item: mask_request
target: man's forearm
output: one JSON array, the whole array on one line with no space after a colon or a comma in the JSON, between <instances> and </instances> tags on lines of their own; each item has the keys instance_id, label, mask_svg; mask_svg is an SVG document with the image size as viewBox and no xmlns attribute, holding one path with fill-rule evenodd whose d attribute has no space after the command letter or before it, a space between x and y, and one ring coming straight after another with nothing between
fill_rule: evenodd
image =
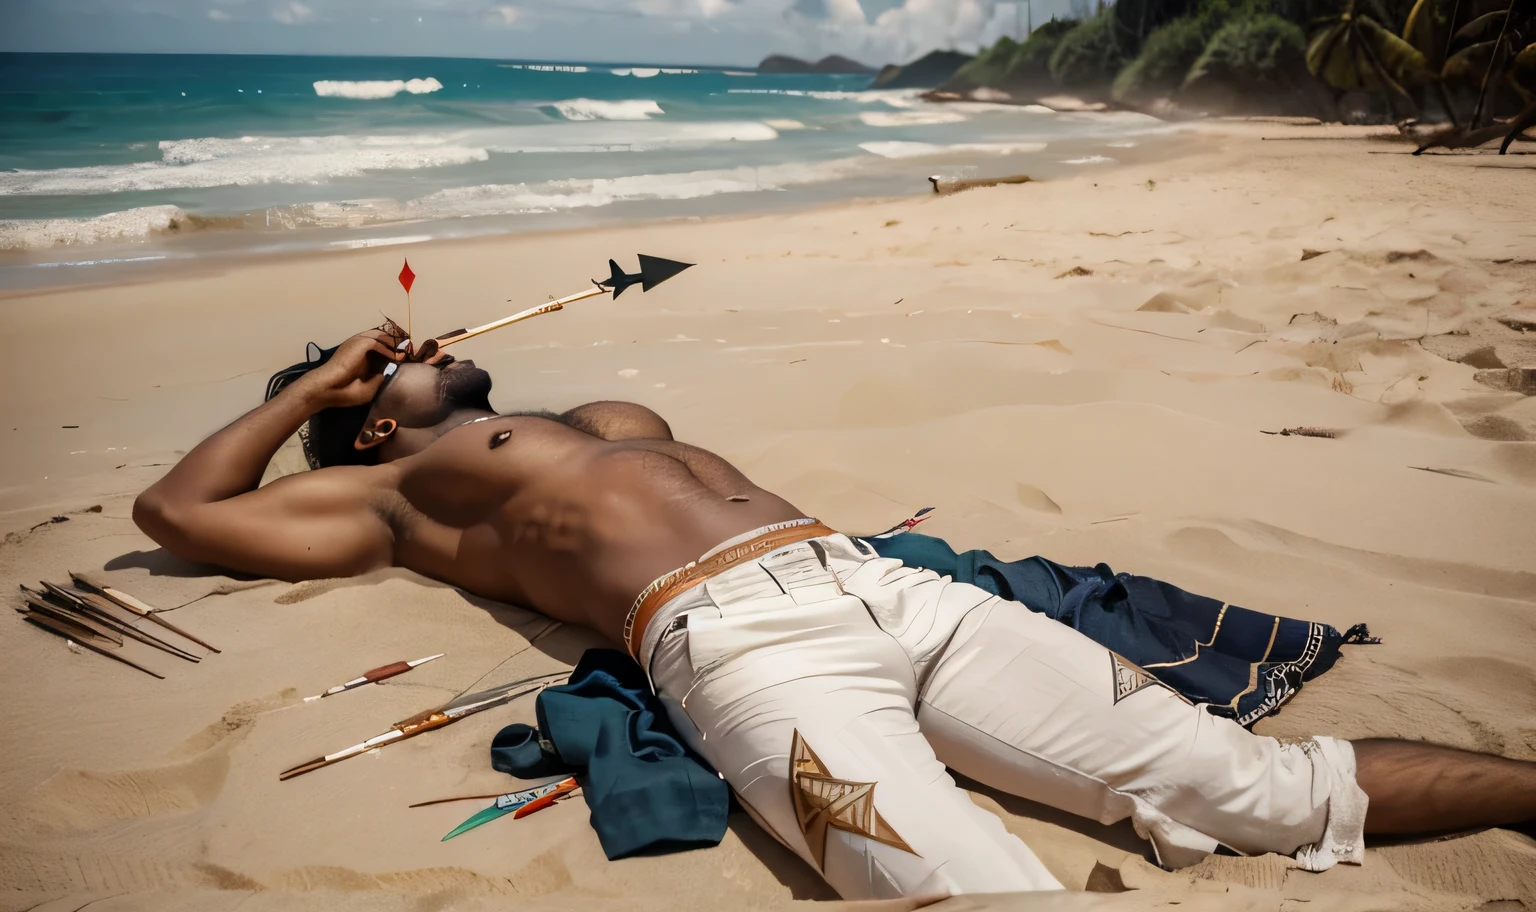
<instances>
[{"instance_id":1,"label":"man's forearm","mask_svg":"<svg viewBox=\"0 0 1536 912\"><path fill-rule=\"evenodd\" d=\"M143 493L135 507L136 520L140 513L183 505L218 502L255 489L275 452L306 420L325 407L322 394L305 384L296 383L275 397L200 443L161 479Z\"/></svg>"}]
</instances>

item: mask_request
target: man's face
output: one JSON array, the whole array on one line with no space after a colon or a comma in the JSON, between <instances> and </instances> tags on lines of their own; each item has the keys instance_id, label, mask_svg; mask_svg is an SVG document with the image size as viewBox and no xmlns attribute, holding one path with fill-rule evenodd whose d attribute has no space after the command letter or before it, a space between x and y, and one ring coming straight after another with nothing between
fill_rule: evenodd
<instances>
[{"instance_id":1,"label":"man's face","mask_svg":"<svg viewBox=\"0 0 1536 912\"><path fill-rule=\"evenodd\" d=\"M493 381L488 373L475 367L474 361L458 361L444 355L442 360L434 364L406 362L400 364L395 375L381 392L373 405L369 420L392 418L405 428L432 428L448 419L453 413L465 409L490 409L488 397Z\"/></svg>"}]
</instances>

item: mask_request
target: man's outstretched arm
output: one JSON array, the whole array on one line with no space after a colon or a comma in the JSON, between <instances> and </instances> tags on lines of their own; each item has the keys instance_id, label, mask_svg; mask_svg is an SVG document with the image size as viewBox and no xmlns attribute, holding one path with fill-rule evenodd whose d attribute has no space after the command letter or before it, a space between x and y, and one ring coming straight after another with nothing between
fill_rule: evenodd
<instances>
[{"instance_id":1,"label":"man's outstretched arm","mask_svg":"<svg viewBox=\"0 0 1536 912\"><path fill-rule=\"evenodd\" d=\"M277 396L201 443L135 501L134 520L145 533L177 556L286 580L352 574L390 563L393 537L367 467L336 467L284 478L258 490L261 477L274 453L310 416L325 408L368 403L382 379L379 368L397 357L383 332L355 335L322 367L299 379Z\"/></svg>"}]
</instances>

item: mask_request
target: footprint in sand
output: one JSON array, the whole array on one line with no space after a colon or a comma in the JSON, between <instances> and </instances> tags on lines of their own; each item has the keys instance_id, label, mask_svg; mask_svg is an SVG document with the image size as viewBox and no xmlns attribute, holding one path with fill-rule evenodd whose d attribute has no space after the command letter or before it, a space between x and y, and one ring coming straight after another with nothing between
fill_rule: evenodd
<instances>
[{"instance_id":1,"label":"footprint in sand","mask_svg":"<svg viewBox=\"0 0 1536 912\"><path fill-rule=\"evenodd\" d=\"M32 789L16 804L17 821L39 833L90 830L127 820L137 820L193 812L213 802L223 790L228 775L230 750L240 741L260 714L298 702L298 692L290 687L268 698L237 704L216 721L186 741L176 753L179 758L159 766L135 770L102 771L65 767Z\"/></svg>"}]
</instances>

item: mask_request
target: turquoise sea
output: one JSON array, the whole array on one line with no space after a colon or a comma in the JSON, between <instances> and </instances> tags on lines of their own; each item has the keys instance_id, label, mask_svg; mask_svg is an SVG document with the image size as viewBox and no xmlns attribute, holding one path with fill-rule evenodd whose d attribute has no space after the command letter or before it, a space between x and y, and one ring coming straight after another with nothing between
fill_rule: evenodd
<instances>
[{"instance_id":1,"label":"turquoise sea","mask_svg":"<svg viewBox=\"0 0 1536 912\"><path fill-rule=\"evenodd\" d=\"M926 175L1025 174L1042 177L1105 164L1166 131L1164 124L1136 114L1057 114L1042 108L978 103L929 105L914 91L868 91L868 77L761 75L750 69L441 58L270 56L0 54L0 288L79 280L95 266L286 250L401 244L436 237L581 226L620 219L705 214L927 192Z\"/></svg>"}]
</instances>

